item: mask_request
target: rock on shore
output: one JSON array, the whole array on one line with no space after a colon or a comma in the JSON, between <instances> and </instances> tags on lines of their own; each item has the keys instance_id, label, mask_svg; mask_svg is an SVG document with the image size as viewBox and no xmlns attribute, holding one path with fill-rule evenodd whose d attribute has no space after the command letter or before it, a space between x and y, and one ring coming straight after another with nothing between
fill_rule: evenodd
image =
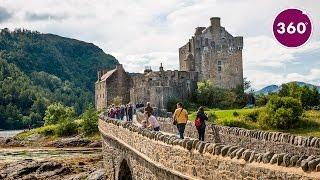
<instances>
[{"instance_id":1,"label":"rock on shore","mask_svg":"<svg viewBox=\"0 0 320 180\"><path fill-rule=\"evenodd\" d=\"M20 161L9 163L1 167L0 174L0 179L5 179L12 180L10 179L36 180L53 179L58 180L62 179L77 180L83 179L98 180L102 180L106 179L105 174L105 170L100 167L86 167L85 163L78 163L77 165L65 164L61 162L57 161L37 161L30 159L25 159Z\"/></svg>"}]
</instances>

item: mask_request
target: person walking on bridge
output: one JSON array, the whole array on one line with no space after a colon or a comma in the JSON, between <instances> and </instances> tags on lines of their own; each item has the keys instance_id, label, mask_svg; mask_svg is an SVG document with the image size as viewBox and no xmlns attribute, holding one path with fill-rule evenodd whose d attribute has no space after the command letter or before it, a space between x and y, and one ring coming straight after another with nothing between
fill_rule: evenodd
<instances>
[{"instance_id":1,"label":"person walking on bridge","mask_svg":"<svg viewBox=\"0 0 320 180\"><path fill-rule=\"evenodd\" d=\"M131 103L130 102L127 106L126 110L127 120L127 121L132 122L133 118L133 107Z\"/></svg>"},{"instance_id":2,"label":"person walking on bridge","mask_svg":"<svg viewBox=\"0 0 320 180\"><path fill-rule=\"evenodd\" d=\"M184 139L184 133L186 124L188 120L188 114L187 110L183 108L183 106L181 102L177 103L177 108L174 113L173 116L174 121L174 125L176 125L179 132L180 138L183 139Z\"/></svg>"},{"instance_id":3,"label":"person walking on bridge","mask_svg":"<svg viewBox=\"0 0 320 180\"><path fill-rule=\"evenodd\" d=\"M199 138L200 141L204 141L205 131L206 126L205 122L206 120L207 122L208 118L204 111L204 109L201 105L201 107L199 107L195 121L195 124L198 132Z\"/></svg>"},{"instance_id":4,"label":"person walking on bridge","mask_svg":"<svg viewBox=\"0 0 320 180\"><path fill-rule=\"evenodd\" d=\"M144 109L144 113L148 113L153 114L153 108L151 106L150 102L147 102L147 105Z\"/></svg>"}]
</instances>

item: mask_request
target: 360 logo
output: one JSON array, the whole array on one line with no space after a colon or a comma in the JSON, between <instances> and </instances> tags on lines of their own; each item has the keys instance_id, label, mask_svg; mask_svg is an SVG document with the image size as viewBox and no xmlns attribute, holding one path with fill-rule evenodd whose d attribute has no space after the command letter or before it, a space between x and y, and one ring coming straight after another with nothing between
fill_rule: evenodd
<instances>
[{"instance_id":1,"label":"360 logo","mask_svg":"<svg viewBox=\"0 0 320 180\"><path fill-rule=\"evenodd\" d=\"M311 35L312 31L312 26L311 21L307 14L303 13L303 11L296 9L287 9L278 14L274 21L273 26L273 32L275 37L278 41L278 42L287 47L298 47L302 45L307 42Z\"/></svg>"}]
</instances>

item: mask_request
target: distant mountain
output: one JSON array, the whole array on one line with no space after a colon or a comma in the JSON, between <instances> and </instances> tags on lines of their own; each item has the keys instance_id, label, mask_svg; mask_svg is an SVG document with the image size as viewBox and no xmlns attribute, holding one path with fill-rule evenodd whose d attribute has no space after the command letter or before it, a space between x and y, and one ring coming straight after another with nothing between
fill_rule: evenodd
<instances>
[{"instance_id":1,"label":"distant mountain","mask_svg":"<svg viewBox=\"0 0 320 180\"><path fill-rule=\"evenodd\" d=\"M267 94L275 92L278 92L279 88L279 86L277 85L271 85L267 86L263 88L258 91L255 92L258 94Z\"/></svg>"},{"instance_id":2,"label":"distant mountain","mask_svg":"<svg viewBox=\"0 0 320 180\"><path fill-rule=\"evenodd\" d=\"M113 56L105 53L98 47L94 44L50 34L43 34L26 30L20 30L10 31L7 29L0 30L0 129L14 129L26 127L26 125L41 125L46 107L53 103L58 102L64 105L74 107L77 114L82 113L89 104L94 104L94 83L96 79L98 69L113 69L119 63Z\"/></svg>"},{"instance_id":3,"label":"distant mountain","mask_svg":"<svg viewBox=\"0 0 320 180\"><path fill-rule=\"evenodd\" d=\"M281 86L275 85L271 85L267 86L257 91L256 90L256 94L267 94L271 93L278 92ZM303 86L305 85L309 87L317 87L317 88L320 93L320 86L318 86L308 83L297 81L292 81L298 84L299 86Z\"/></svg>"}]
</instances>

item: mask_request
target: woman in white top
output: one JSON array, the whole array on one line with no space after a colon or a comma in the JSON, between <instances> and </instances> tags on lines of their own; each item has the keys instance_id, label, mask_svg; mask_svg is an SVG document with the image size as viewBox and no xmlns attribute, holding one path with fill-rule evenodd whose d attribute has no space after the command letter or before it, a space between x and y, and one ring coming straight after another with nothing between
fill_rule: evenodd
<instances>
[{"instance_id":1,"label":"woman in white top","mask_svg":"<svg viewBox=\"0 0 320 180\"><path fill-rule=\"evenodd\" d=\"M158 131L160 130L160 126L155 116L153 116L150 112L146 112L147 116L148 116L148 120L149 124L148 128L152 128L154 131Z\"/></svg>"}]
</instances>

